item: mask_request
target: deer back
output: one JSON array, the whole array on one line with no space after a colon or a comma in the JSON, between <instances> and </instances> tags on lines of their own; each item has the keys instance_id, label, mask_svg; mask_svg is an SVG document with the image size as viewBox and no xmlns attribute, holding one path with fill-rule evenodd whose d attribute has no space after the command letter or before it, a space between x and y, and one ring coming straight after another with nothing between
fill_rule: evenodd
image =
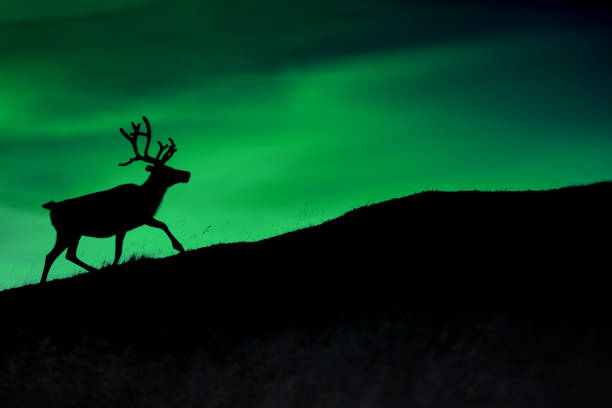
<instances>
[{"instance_id":1,"label":"deer back","mask_svg":"<svg viewBox=\"0 0 612 408\"><path fill-rule=\"evenodd\" d=\"M82 196L58 202L51 212L51 222L60 231L95 237L106 237L138 227L151 219L159 205L151 202L151 197L143 193L142 187L134 184L124 184L111 189Z\"/></svg>"}]
</instances>

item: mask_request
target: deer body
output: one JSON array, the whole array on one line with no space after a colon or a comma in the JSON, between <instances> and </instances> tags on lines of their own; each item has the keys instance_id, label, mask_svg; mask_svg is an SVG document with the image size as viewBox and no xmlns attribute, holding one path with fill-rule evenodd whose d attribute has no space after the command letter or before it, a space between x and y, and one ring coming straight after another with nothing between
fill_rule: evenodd
<instances>
[{"instance_id":1,"label":"deer body","mask_svg":"<svg viewBox=\"0 0 612 408\"><path fill-rule=\"evenodd\" d=\"M45 206L51 210L50 216L53 226L59 230L76 233L80 235L100 238L113 236L123 231L128 231L145 223L140 218L147 215L134 210L128 211L122 207L124 201L132 203L138 202L138 185L120 185L112 189L62 201L58 203L50 203ZM152 212L149 217L153 216Z\"/></svg>"},{"instance_id":2,"label":"deer body","mask_svg":"<svg viewBox=\"0 0 612 408\"><path fill-rule=\"evenodd\" d=\"M132 143L136 156L123 165L127 165L138 160L153 164L146 167L151 174L145 183L141 185L129 184L121 185L111 189L57 202L50 202L42 206L50 211L51 222L57 231L56 244L46 258L41 283L45 282L50 268L55 259L67 248L67 259L89 271L95 269L76 258L76 249L81 236L86 236L102 238L116 236L115 265L121 256L123 240L126 233L135 228L146 225L162 229L170 239L174 249L181 251L185 250L163 222L156 220L154 216L168 188L177 183L187 183L191 173L169 167L164 164L176 151L174 143L170 138L171 146L159 144L161 149L155 158L148 156L148 149L150 141L150 127L147 119L143 117L148 130L145 134L139 131L139 126L132 123L134 130L130 136L124 130L120 129L126 138ZM138 153L137 136L147 136L147 145L143 157Z\"/></svg>"}]
</instances>

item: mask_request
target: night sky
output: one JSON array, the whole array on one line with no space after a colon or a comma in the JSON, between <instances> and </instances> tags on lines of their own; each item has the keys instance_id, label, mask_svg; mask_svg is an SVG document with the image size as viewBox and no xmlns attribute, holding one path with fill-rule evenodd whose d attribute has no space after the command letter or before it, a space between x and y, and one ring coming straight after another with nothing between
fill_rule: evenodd
<instances>
[{"instance_id":1,"label":"night sky","mask_svg":"<svg viewBox=\"0 0 612 408\"><path fill-rule=\"evenodd\" d=\"M130 146L117 130L146 115L151 122L154 140L174 139L179 149L168 165L192 172L191 182L170 188L158 214L188 250L221 242L254 240L315 224L363 205L430 189L543 189L612 179L611 50L609 12L597 3L520 2L357 0L264 1L119 0L91 3L78 0L0 2L0 188L0 289L39 281L46 252L53 246L55 232L41 204L146 180L145 164L118 167L133 155ZM144 227L126 234L123 261L133 255L164 256L175 253L163 231ZM96 267L113 259L114 239L83 238L79 247L79 258ZM50 280L83 272L61 256L50 271Z\"/></svg>"}]
</instances>

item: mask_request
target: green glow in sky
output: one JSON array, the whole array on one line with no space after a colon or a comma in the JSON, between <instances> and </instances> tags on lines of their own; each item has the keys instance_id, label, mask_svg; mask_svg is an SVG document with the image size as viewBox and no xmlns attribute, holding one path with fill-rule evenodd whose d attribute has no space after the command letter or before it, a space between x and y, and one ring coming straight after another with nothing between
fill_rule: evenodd
<instances>
[{"instance_id":1,"label":"green glow in sky","mask_svg":"<svg viewBox=\"0 0 612 408\"><path fill-rule=\"evenodd\" d=\"M37 281L55 233L41 204L145 180L144 165L116 166L131 156L130 146L117 130L144 114L151 120L154 139L174 138L180 150L168 164L192 172L191 182L170 188L157 217L166 222L186 248L192 249L220 242L255 240L324 221L359 206L428 189L539 189L612 179L612 142L610 37L605 25L590 21L587 15L550 7L531 9L511 5L489 7L451 3L377 1L231 2L116 0L88 6L76 0L53 2L29 0L0 7L0 222L5 233L0 237L0 289ZM144 227L126 236L123 260L133 255L166 256L174 252L162 231ZM78 256L95 267L113 259L113 239L84 238ZM79 269L61 256L51 270L50 279L71 275Z\"/></svg>"}]
</instances>

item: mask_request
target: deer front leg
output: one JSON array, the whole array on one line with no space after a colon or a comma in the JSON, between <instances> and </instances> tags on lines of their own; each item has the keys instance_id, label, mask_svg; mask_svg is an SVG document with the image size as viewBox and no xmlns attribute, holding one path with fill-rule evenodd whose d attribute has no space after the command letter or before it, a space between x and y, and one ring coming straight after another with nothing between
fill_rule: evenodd
<instances>
[{"instance_id":1,"label":"deer front leg","mask_svg":"<svg viewBox=\"0 0 612 408\"><path fill-rule=\"evenodd\" d=\"M124 239L126 232L121 232L116 235L115 252L115 256L113 264L113 266L117 265L122 253L122 247Z\"/></svg>"},{"instance_id":2,"label":"deer front leg","mask_svg":"<svg viewBox=\"0 0 612 408\"><path fill-rule=\"evenodd\" d=\"M185 251L183 247L179 242L172 234L165 223L162 222L155 219L152 219L148 222L144 224L146 225L161 229L164 231L171 241L174 249L175 249L180 252L181 252Z\"/></svg>"}]
</instances>

